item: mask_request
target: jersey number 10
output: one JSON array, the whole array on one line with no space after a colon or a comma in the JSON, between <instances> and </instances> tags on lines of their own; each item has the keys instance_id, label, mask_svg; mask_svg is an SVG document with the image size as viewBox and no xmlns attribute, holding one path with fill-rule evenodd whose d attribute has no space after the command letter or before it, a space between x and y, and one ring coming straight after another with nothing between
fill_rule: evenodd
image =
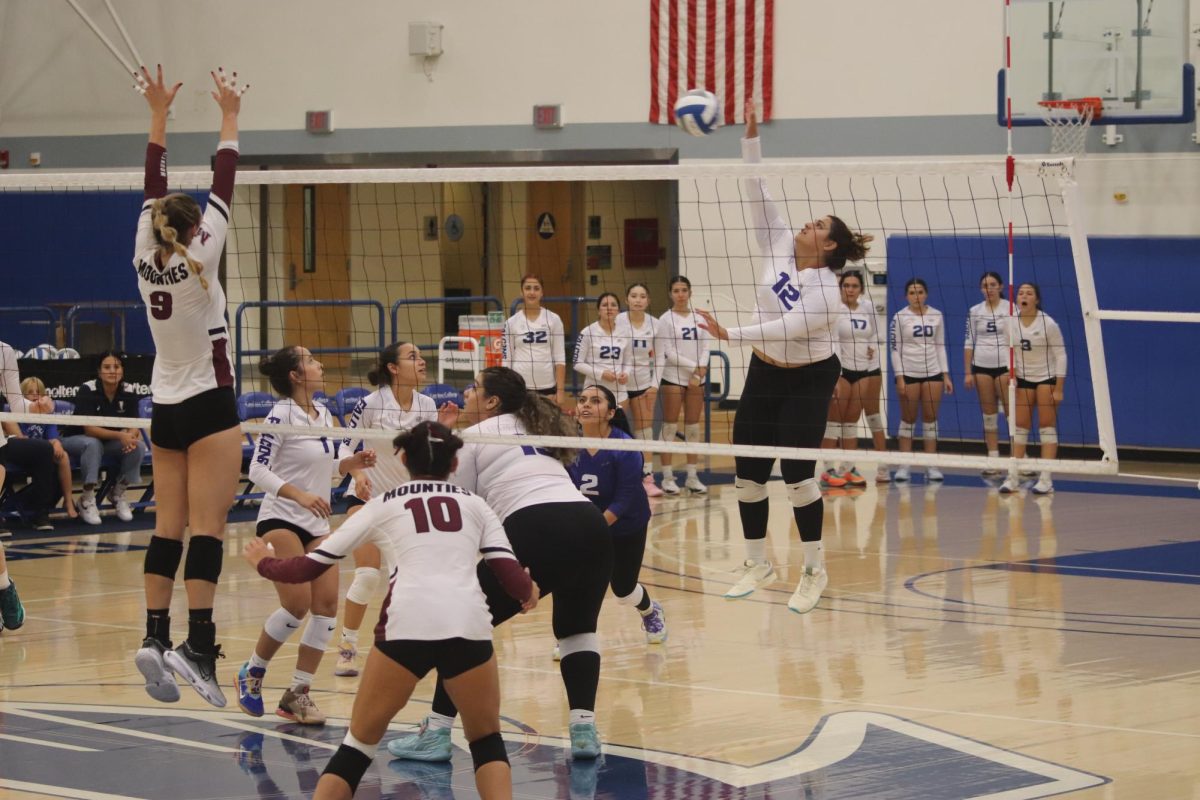
<instances>
[{"instance_id":1,"label":"jersey number 10","mask_svg":"<svg viewBox=\"0 0 1200 800\"><path fill-rule=\"evenodd\" d=\"M456 500L451 497L436 496L428 498L414 498L404 502L404 507L411 512L417 533L427 533L433 530L444 532L460 531L463 527L461 509Z\"/></svg>"}]
</instances>

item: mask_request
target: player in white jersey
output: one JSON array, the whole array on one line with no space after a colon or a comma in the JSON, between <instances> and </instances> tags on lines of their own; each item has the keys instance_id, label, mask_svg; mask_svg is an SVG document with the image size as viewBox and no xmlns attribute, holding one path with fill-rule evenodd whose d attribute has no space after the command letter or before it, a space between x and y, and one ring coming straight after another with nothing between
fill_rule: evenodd
<instances>
[{"instance_id":1,"label":"player in white jersey","mask_svg":"<svg viewBox=\"0 0 1200 800\"><path fill-rule=\"evenodd\" d=\"M601 385L609 389L622 403L628 399L627 389L631 375L631 359L632 337L628 327L617 323L620 309L618 296L611 292L603 292L597 300L598 319L582 331L577 339L574 357L574 369L587 378L587 383Z\"/></svg>"},{"instance_id":2,"label":"player in white jersey","mask_svg":"<svg viewBox=\"0 0 1200 800\"><path fill-rule=\"evenodd\" d=\"M925 453L934 454L937 448L937 421L942 395L954 392L945 345L944 317L940 311L927 305L928 290L924 279L912 278L904 285L908 305L896 313L891 322L891 357L901 409L901 420L898 430L899 451L912 453L914 429L919 416L922 420L923 449ZM911 470L904 464L895 472L895 481L902 482L910 480ZM942 481L945 477L937 467L929 467L926 474L929 481Z\"/></svg>"},{"instance_id":3,"label":"player in white jersey","mask_svg":"<svg viewBox=\"0 0 1200 800\"><path fill-rule=\"evenodd\" d=\"M258 438L249 471L250 480L265 493L257 518L256 534L281 557L301 556L314 550L330 531L331 480L354 469L370 467L376 461L373 448L340 459L342 439L334 435L332 415L314 396L325 389L322 364L304 347L290 346L277 351L262 362L260 369L280 398L267 416L267 424L312 428L312 435L262 433ZM313 678L336 627L339 576L333 571L302 585L276 583L281 606L267 618L250 658L242 665L235 681L239 707L250 716L261 717L265 711L261 692L267 666L282 645L298 630L307 614L312 613L300 641L295 672L275 711L277 715L304 725L323 725L326 718L308 695Z\"/></svg>"},{"instance_id":4,"label":"player in white jersey","mask_svg":"<svg viewBox=\"0 0 1200 800\"><path fill-rule=\"evenodd\" d=\"M367 374L368 381L378 389L358 402L346 422L350 431L375 429L397 431L410 429L422 421L439 421L439 412L433 399L418 391L426 376L426 365L417 346L407 342L396 342L381 350L376 366ZM358 674L357 657L358 634L370 599L375 595L380 579L383 555L374 544L366 543L355 554L355 577L347 590L338 660L333 671L336 676L354 676ZM372 496L409 480L408 472L397 454L386 448L377 455L373 468L355 471L346 495L349 516L353 516ZM351 453L366 446L366 440L350 435L344 440ZM452 424L454 416L440 419L443 423Z\"/></svg>"},{"instance_id":5,"label":"player in white jersey","mask_svg":"<svg viewBox=\"0 0 1200 800\"><path fill-rule=\"evenodd\" d=\"M518 444L524 435L578 436L577 426L547 399L527 390L521 375L505 367L489 367L481 372L474 387L466 391L463 418L473 424L465 433L515 437L512 445L468 443L460 454L454 482L484 498L500 518L518 559L527 566L542 595L554 594L552 625L562 658L559 666L569 702L571 750L575 759L595 759L601 751L595 723L595 707L601 660L597 620L612 572L613 556L611 536L602 513L576 489L564 465L575 459L574 451ZM419 734L390 741L387 749L396 757L443 762L451 758L449 731L456 711L439 680L429 715ZM479 568L478 575L496 626L518 613L521 609L486 568Z\"/></svg>"},{"instance_id":6,"label":"player in white jersey","mask_svg":"<svg viewBox=\"0 0 1200 800\"><path fill-rule=\"evenodd\" d=\"M761 256L754 325L726 329L710 314L701 310L705 328L721 339L751 343L755 347L734 421L732 440L737 444L818 448L824 433L828 408L841 368L833 346L833 327L843 310L836 277L847 261L862 260L872 237L851 231L841 219L831 214L812 221L795 234L769 195L763 179L747 179L742 184ZM805 562L799 584L789 601L789 609L802 614L814 608L828 580L821 545L824 508L813 460L781 460L781 469L802 542ZM774 458L735 458L737 495L747 554L733 586L725 593L728 598L744 597L774 579L775 572L765 553L769 508L767 484L774 464ZM762 160L754 104L751 100L746 107L747 129L742 144L743 160L753 164Z\"/></svg>"},{"instance_id":7,"label":"player in white jersey","mask_svg":"<svg viewBox=\"0 0 1200 800\"><path fill-rule=\"evenodd\" d=\"M630 356L630 377L626 387L628 397L625 408L629 415L634 438L648 441L653 439L653 425L658 389L665 364L664 356L666 340L661 331L661 321L649 313L649 290L644 283L634 283L628 287L626 297L628 310L618 316L618 323L627 327L631 343ZM653 475L653 455L645 454L643 461L643 485L648 497L660 497L663 493L655 483Z\"/></svg>"},{"instance_id":8,"label":"player in white jersey","mask_svg":"<svg viewBox=\"0 0 1200 800\"><path fill-rule=\"evenodd\" d=\"M326 767L313 796L319 800L351 797L372 761L390 722L408 701L417 683L432 669L437 669L439 684L462 710L464 731L469 742L478 792L482 798L511 798L511 775L499 720L500 691L488 604L477 578L477 558L482 554L479 573L486 572L520 613L536 607L539 592L519 562L497 516L480 497L447 481L463 442L439 422L423 422L394 439L413 480L377 492L358 514L305 556L273 559L266 545L256 539L246 546L246 557L262 575L276 581L297 582L320 580L317 576L369 541L396 553L387 602L380 615L375 644L368 657L354 705L347 734Z\"/></svg>"},{"instance_id":9,"label":"player in white jersey","mask_svg":"<svg viewBox=\"0 0 1200 800\"><path fill-rule=\"evenodd\" d=\"M660 317L660 329L663 340L664 362L661 377L662 419L661 440L674 443L678 427L681 408L684 416L685 440L690 443L700 442L703 436L700 424L706 386L711 336L700 324L701 320L691 308L691 282L684 276L678 275L671 278L669 287L673 306ZM680 488L675 479L671 454L663 453L660 457L662 468L661 490L668 495L680 495ZM707 494L707 489L697 476L698 455L686 455L687 476L683 488L694 494Z\"/></svg>"},{"instance_id":10,"label":"player in white jersey","mask_svg":"<svg viewBox=\"0 0 1200 800\"><path fill-rule=\"evenodd\" d=\"M1014 332L1016 399L1013 456L1018 459L1024 458L1035 409L1038 416L1041 459L1054 459L1057 454L1058 437L1056 424L1058 406L1062 403L1067 371L1067 354L1063 335L1057 323L1041 310L1040 288L1034 283L1027 282L1019 285L1017 292L1018 315ZM1051 472L1044 469L1032 489L1035 494L1050 494L1053 490ZM1018 477L1014 467L1000 488L1001 493L1012 493L1018 489Z\"/></svg>"},{"instance_id":11,"label":"player in white jersey","mask_svg":"<svg viewBox=\"0 0 1200 800\"><path fill-rule=\"evenodd\" d=\"M523 306L505 322L501 339L503 365L515 370L524 378L528 387L541 395L551 397L561 408L564 402L566 377L565 333L561 317L540 305L544 292L540 277L528 273L522 279L521 287Z\"/></svg>"},{"instance_id":12,"label":"player in white jersey","mask_svg":"<svg viewBox=\"0 0 1200 800\"><path fill-rule=\"evenodd\" d=\"M841 374L830 407L830 415L823 447L841 447L847 450L858 449L857 430L860 416L865 414L875 450L884 452L887 448L880 402L882 377L881 364L882 341L874 307L863 298L863 274L856 270L846 270L838 278L844 309L835 326L836 349L841 365ZM863 487L867 482L851 463L843 470L828 469L821 477L822 488L835 488L842 486ZM876 472L876 480L883 483L891 480L887 465L880 463Z\"/></svg>"},{"instance_id":13,"label":"player in white jersey","mask_svg":"<svg viewBox=\"0 0 1200 800\"><path fill-rule=\"evenodd\" d=\"M989 270L981 276L980 287L984 300L969 309L964 346L964 385L969 391L977 388L983 419L983 429L988 456L999 457L999 433L998 408L1002 404L1007 415L1010 351L1007 329L1009 310L1002 302L1003 281L998 273ZM998 474L998 470L984 470L987 476Z\"/></svg>"},{"instance_id":14,"label":"player in white jersey","mask_svg":"<svg viewBox=\"0 0 1200 800\"><path fill-rule=\"evenodd\" d=\"M188 194L167 194L166 129L168 111L181 84L165 85L160 67L154 79L143 67L138 82L152 112L145 168L145 198L138 222L134 262L140 292L145 303L156 353L151 385L154 398L151 432L153 478L156 496L155 532L147 549L144 568L147 611L146 639L134 658L151 697L170 703L180 695L172 672L188 681L207 701L221 708L226 702L216 677L216 659L221 655L212 618L216 587L222 566L224 527L235 494L242 461L242 442L229 359L225 296L218 278L218 266L224 247L238 155L238 117L243 89L237 88L237 77L213 73L214 98L223 113L212 187L204 210ZM184 528L191 529L184 572L189 607L188 638L176 650L171 649L169 608L178 566L183 557Z\"/></svg>"}]
</instances>

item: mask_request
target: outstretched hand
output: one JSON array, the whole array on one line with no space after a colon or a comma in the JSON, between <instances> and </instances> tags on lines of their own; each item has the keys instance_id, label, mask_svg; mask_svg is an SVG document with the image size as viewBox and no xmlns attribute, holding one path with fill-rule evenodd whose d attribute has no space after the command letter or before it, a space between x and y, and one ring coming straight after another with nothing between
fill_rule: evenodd
<instances>
[{"instance_id":1,"label":"outstretched hand","mask_svg":"<svg viewBox=\"0 0 1200 800\"><path fill-rule=\"evenodd\" d=\"M164 81L162 65L157 65L156 77L152 78L145 65L140 67L140 71L134 73L135 84L133 89L144 96L153 113L165 116L174 100L177 93L183 84L179 81L168 89Z\"/></svg>"},{"instance_id":2,"label":"outstretched hand","mask_svg":"<svg viewBox=\"0 0 1200 800\"><path fill-rule=\"evenodd\" d=\"M252 538L246 544L243 549L243 555L246 561L252 566L256 568L258 564L263 558L274 557L274 551L272 547L261 539L257 538Z\"/></svg>"},{"instance_id":3,"label":"outstretched hand","mask_svg":"<svg viewBox=\"0 0 1200 800\"><path fill-rule=\"evenodd\" d=\"M238 75L235 70L228 78L221 67L215 72L210 72L217 89L211 95L221 109L223 113L235 115L240 112L240 103L242 95L249 89L250 85L238 86Z\"/></svg>"},{"instance_id":4,"label":"outstretched hand","mask_svg":"<svg viewBox=\"0 0 1200 800\"><path fill-rule=\"evenodd\" d=\"M717 339L726 341L730 338L727 329L720 325L711 313L701 308L695 308L694 311L701 319L699 327L708 332Z\"/></svg>"}]
</instances>

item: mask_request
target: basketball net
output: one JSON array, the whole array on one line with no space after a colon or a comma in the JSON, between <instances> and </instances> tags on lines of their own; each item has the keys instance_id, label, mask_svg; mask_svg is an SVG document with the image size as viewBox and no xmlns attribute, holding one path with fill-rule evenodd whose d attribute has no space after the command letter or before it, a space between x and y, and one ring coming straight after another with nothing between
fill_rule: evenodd
<instances>
[{"instance_id":1,"label":"basketball net","mask_svg":"<svg viewBox=\"0 0 1200 800\"><path fill-rule=\"evenodd\" d=\"M1094 119L1100 116L1102 105L1099 98L1084 98L1075 100L1049 101L1041 101L1044 122L1051 131L1051 153L1074 156L1081 156L1085 152L1088 132Z\"/></svg>"}]
</instances>

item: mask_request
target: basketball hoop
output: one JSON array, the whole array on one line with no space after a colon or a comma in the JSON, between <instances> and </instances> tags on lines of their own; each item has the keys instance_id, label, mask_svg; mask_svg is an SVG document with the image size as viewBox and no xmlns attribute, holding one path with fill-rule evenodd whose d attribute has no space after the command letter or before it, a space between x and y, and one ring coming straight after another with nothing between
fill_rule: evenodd
<instances>
[{"instance_id":1,"label":"basketball hoop","mask_svg":"<svg viewBox=\"0 0 1200 800\"><path fill-rule=\"evenodd\" d=\"M1103 104L1101 99L1096 96L1066 100L1042 100L1037 104L1043 108L1043 120L1052 133L1051 152L1057 154L1079 156L1085 153L1087 134L1092 122L1102 116Z\"/></svg>"}]
</instances>

